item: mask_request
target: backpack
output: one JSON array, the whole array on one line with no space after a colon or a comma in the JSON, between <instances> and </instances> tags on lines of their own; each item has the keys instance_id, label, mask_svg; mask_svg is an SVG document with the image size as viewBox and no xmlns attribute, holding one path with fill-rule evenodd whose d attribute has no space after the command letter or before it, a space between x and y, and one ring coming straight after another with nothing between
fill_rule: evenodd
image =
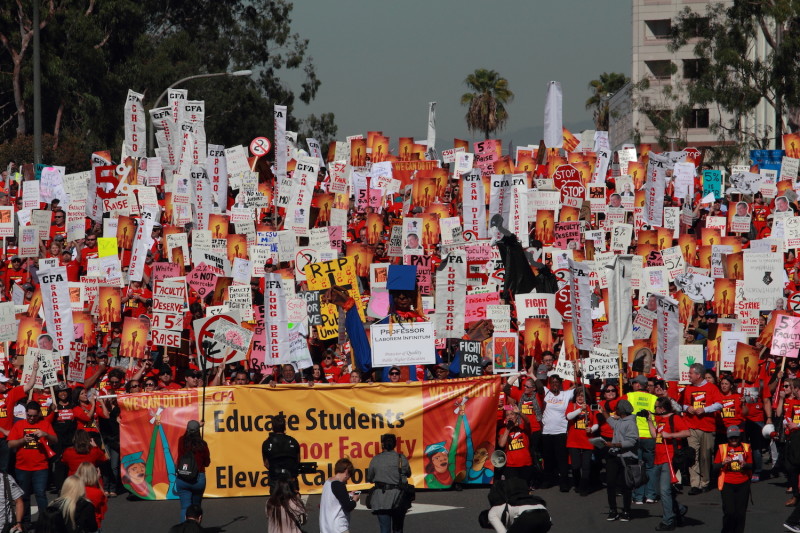
<instances>
[{"instance_id":1,"label":"backpack","mask_svg":"<svg viewBox=\"0 0 800 533\"><path fill-rule=\"evenodd\" d=\"M193 451L189 449L182 454L176 464L176 470L177 478L188 483L194 483L197 479L199 472Z\"/></svg>"}]
</instances>

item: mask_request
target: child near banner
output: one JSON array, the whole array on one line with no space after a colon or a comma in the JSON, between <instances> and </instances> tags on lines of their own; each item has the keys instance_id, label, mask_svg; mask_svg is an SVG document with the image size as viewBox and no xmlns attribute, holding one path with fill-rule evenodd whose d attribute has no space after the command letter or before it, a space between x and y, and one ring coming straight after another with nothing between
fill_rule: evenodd
<instances>
[{"instance_id":1,"label":"child near banner","mask_svg":"<svg viewBox=\"0 0 800 533\"><path fill-rule=\"evenodd\" d=\"M750 444L741 442L741 430L736 426L729 426L726 432L727 442L720 445L717 450L714 461L714 468L719 472L718 487L721 492L723 511L723 520L722 533L744 533L746 516L750 493L750 479L753 463Z\"/></svg>"}]
</instances>

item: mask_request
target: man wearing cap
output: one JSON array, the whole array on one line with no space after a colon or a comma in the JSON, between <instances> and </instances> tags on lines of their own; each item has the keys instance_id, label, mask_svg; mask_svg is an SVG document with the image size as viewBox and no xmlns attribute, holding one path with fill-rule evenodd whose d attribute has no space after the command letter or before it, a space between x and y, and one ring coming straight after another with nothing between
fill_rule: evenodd
<instances>
[{"instance_id":1,"label":"man wearing cap","mask_svg":"<svg viewBox=\"0 0 800 533\"><path fill-rule=\"evenodd\" d=\"M632 496L634 504L655 503L657 498L655 468L655 439L651 436L647 419L654 414L655 404L657 397L653 394L647 392L648 378L643 375L638 375L631 382L633 391L624 396L633 406L634 414L638 415L636 419L639 436L638 456L640 460L644 461L648 480L646 484L633 490Z\"/></svg>"},{"instance_id":2,"label":"man wearing cap","mask_svg":"<svg viewBox=\"0 0 800 533\"><path fill-rule=\"evenodd\" d=\"M22 260L18 255L11 258L11 267L7 269L5 274L4 285L6 293L5 295L7 300L11 300L12 291L13 284L21 285L25 284L29 279L29 275L27 271L22 268Z\"/></svg>"},{"instance_id":3,"label":"man wearing cap","mask_svg":"<svg viewBox=\"0 0 800 533\"><path fill-rule=\"evenodd\" d=\"M750 494L750 484L753 462L750 444L741 442L741 431L738 426L729 426L726 431L727 441L719 446L714 460L714 469L719 472L718 485L722 497L723 517L722 533L743 533Z\"/></svg>"},{"instance_id":4,"label":"man wearing cap","mask_svg":"<svg viewBox=\"0 0 800 533\"><path fill-rule=\"evenodd\" d=\"M697 495L704 491L710 490L711 463L716 425L715 413L721 409L720 393L717 386L705 380L705 368L702 363L696 363L690 366L689 375L690 384L684 388L680 400L690 432L688 443L696 452L697 461L690 469L691 488L688 495Z\"/></svg>"},{"instance_id":5,"label":"man wearing cap","mask_svg":"<svg viewBox=\"0 0 800 533\"><path fill-rule=\"evenodd\" d=\"M194 368L190 368L184 373L185 385L184 389L190 389L194 388L201 387L203 382L203 373L198 369Z\"/></svg>"}]
</instances>

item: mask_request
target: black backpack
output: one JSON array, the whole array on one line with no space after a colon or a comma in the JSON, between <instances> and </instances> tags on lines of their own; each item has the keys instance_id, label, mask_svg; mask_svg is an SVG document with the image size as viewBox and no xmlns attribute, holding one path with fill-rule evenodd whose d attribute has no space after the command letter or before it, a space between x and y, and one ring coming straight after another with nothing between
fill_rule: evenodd
<instances>
[{"instance_id":1,"label":"black backpack","mask_svg":"<svg viewBox=\"0 0 800 533\"><path fill-rule=\"evenodd\" d=\"M189 449L183 453L176 464L176 470L177 478L188 483L194 483L197 479L199 472L193 451Z\"/></svg>"}]
</instances>

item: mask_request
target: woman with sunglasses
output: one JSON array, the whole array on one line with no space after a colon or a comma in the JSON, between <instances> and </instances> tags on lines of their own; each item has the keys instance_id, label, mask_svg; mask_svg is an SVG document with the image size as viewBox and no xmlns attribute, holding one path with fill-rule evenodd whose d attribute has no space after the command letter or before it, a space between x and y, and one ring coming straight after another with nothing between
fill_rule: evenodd
<instances>
[{"instance_id":1,"label":"woman with sunglasses","mask_svg":"<svg viewBox=\"0 0 800 533\"><path fill-rule=\"evenodd\" d=\"M154 377L149 377L144 380L143 391L144 392L153 392L157 390L157 381Z\"/></svg>"}]
</instances>

